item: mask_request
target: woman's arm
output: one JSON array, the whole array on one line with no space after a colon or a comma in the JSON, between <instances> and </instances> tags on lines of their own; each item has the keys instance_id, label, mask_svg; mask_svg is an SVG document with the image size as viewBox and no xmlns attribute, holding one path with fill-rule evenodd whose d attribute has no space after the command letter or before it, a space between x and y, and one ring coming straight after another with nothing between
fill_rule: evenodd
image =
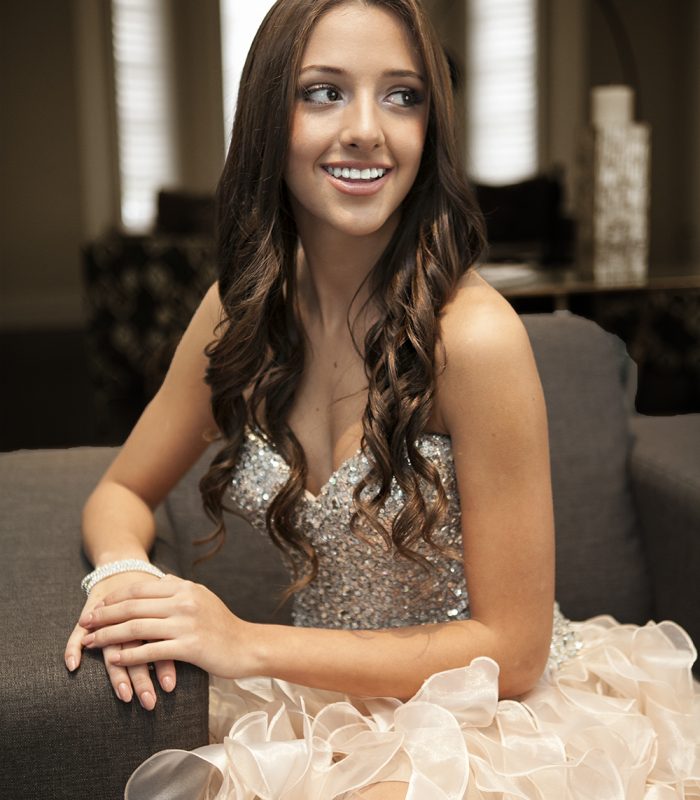
<instances>
[{"instance_id":1,"label":"woman's arm","mask_svg":"<svg viewBox=\"0 0 700 800\"><path fill-rule=\"evenodd\" d=\"M117 558L144 557L152 545L155 531L152 511L202 453L217 432L210 408L210 391L204 380L207 363L204 348L213 340L220 313L218 288L215 284L209 290L192 319L176 351L162 386L144 411L121 450L87 501L83 515L83 540L86 553L95 566Z\"/></svg>"},{"instance_id":2,"label":"woman's arm","mask_svg":"<svg viewBox=\"0 0 700 800\"><path fill-rule=\"evenodd\" d=\"M217 430L210 409L210 391L204 381L207 359L203 350L215 337L215 329L221 313L216 283L206 295L182 338L161 388L143 413L123 447L90 496L83 510L83 545L88 558L96 566L123 559L147 560L155 535L153 511L172 487L202 453ZM151 705L155 697L150 679L140 671L134 676L108 667L115 691L122 700L131 699L131 686L140 683L139 697L150 691L146 705ZM146 578L145 573L126 573L106 579L95 585L85 606L84 613L93 608L108 592ZM69 638L65 652L66 665L71 670L79 666L81 658L81 641L86 631L78 624ZM159 664L158 675L164 688L173 688L175 679L173 665Z\"/></svg>"},{"instance_id":3,"label":"woman's arm","mask_svg":"<svg viewBox=\"0 0 700 800\"><path fill-rule=\"evenodd\" d=\"M247 623L236 618L204 587L174 579L114 592L88 623L92 633L85 645L93 647L126 640L137 632L148 643L119 654L121 664L145 663L162 657L189 660L214 674L231 677L263 674L315 687L365 695L411 696L430 674L467 664L477 656L490 656L500 664L500 695L517 696L530 688L542 672L549 652L553 607L553 525L545 407L528 337L514 311L491 289L474 276L444 315L442 333L448 362L438 381L437 415L452 441L462 513L465 566L472 616L470 620L384 631L353 631L297 628Z\"/></svg>"}]
</instances>

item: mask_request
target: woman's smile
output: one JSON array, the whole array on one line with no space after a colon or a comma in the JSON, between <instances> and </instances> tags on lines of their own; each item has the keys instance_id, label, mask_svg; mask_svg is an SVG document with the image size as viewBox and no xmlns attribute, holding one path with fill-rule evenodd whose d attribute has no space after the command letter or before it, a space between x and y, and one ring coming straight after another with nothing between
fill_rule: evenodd
<instances>
[{"instance_id":1,"label":"woman's smile","mask_svg":"<svg viewBox=\"0 0 700 800\"><path fill-rule=\"evenodd\" d=\"M351 236L385 235L397 224L402 203L414 183L421 161L428 111L428 103L423 66L401 21L392 13L379 7L345 4L326 13L315 26L303 55L293 119L285 178L302 241L324 229Z\"/></svg>"},{"instance_id":2,"label":"woman's smile","mask_svg":"<svg viewBox=\"0 0 700 800\"><path fill-rule=\"evenodd\" d=\"M388 180L391 172L391 167L371 166L360 163L352 164L346 163L341 164L325 165L321 168L326 172L332 184L338 191L355 196L367 196L372 195L380 191Z\"/></svg>"}]
</instances>

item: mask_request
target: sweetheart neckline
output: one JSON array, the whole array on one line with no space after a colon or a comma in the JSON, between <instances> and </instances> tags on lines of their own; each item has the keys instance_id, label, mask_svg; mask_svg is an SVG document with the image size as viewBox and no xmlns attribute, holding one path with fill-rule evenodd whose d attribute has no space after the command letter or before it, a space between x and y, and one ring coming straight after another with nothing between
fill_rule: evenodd
<instances>
[{"instance_id":1,"label":"sweetheart neckline","mask_svg":"<svg viewBox=\"0 0 700 800\"><path fill-rule=\"evenodd\" d=\"M319 489L316 495L305 486L304 489L304 498L311 503L318 503L337 477L352 463L359 457L365 455L361 445L354 453L340 463L336 469L331 472L326 480ZM289 464L272 442L257 428L246 424L246 429L260 441L262 442L279 457L286 467L290 469ZM420 435L416 441L432 438L443 439L450 439L450 435L436 432L427 432Z\"/></svg>"}]
</instances>

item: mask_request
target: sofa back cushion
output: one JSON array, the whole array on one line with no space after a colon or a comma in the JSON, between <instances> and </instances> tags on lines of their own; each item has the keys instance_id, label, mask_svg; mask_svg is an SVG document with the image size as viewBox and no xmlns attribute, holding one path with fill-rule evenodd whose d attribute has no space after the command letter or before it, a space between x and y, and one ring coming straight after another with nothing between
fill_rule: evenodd
<instances>
[{"instance_id":1,"label":"sofa back cushion","mask_svg":"<svg viewBox=\"0 0 700 800\"><path fill-rule=\"evenodd\" d=\"M625 380L629 361L623 343L591 322L569 314L523 316L523 320L531 340L547 401L557 546L557 597L565 614L575 619L602 613L611 613L622 621L644 621L650 612L650 596L628 477L629 432ZM182 554L182 573L207 584L244 618L255 621L288 620L288 607L275 614L280 592L288 580L275 546L240 519L230 516L225 546L216 556L196 565L192 562L205 551L192 545L193 540L212 531L212 525L202 513L197 483L214 453L210 450L167 499L167 510Z\"/></svg>"},{"instance_id":2,"label":"sofa back cushion","mask_svg":"<svg viewBox=\"0 0 700 800\"><path fill-rule=\"evenodd\" d=\"M627 385L633 365L620 338L602 330L596 323L565 312L558 312L552 315L526 315L522 318L529 335L537 363L547 405L556 532L557 597L565 614L577 619L608 612L624 622L642 622L648 619L651 607L650 590L632 496L628 465L631 444Z\"/></svg>"}]
</instances>

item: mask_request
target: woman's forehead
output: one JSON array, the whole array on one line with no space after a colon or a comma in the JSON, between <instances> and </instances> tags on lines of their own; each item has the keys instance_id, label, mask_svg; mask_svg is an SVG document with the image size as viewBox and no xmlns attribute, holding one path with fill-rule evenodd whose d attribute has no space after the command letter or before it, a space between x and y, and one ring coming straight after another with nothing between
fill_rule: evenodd
<instances>
[{"instance_id":1,"label":"woman's forehead","mask_svg":"<svg viewBox=\"0 0 700 800\"><path fill-rule=\"evenodd\" d=\"M391 10L378 6L351 1L332 8L319 19L312 30L303 52L301 66L302 70L318 65L336 67L342 70L385 67L387 70L413 72L424 78L424 71L421 58L411 35L403 21Z\"/></svg>"}]
</instances>

